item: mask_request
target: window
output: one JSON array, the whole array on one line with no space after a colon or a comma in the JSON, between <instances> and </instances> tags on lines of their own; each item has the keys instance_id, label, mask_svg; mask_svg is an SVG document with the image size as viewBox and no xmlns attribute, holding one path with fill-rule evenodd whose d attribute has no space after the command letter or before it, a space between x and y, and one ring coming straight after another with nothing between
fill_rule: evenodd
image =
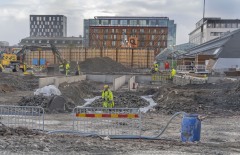
<instances>
[{"instance_id":1,"label":"window","mask_svg":"<svg viewBox=\"0 0 240 155\"><path fill-rule=\"evenodd\" d=\"M226 28L225 25L225 23L222 23L221 26L221 28Z\"/></svg>"},{"instance_id":2,"label":"window","mask_svg":"<svg viewBox=\"0 0 240 155\"><path fill-rule=\"evenodd\" d=\"M116 40L117 39L117 35L113 35L113 39Z\"/></svg>"},{"instance_id":3,"label":"window","mask_svg":"<svg viewBox=\"0 0 240 155\"><path fill-rule=\"evenodd\" d=\"M112 33L114 33L114 29L112 29Z\"/></svg>"},{"instance_id":4,"label":"window","mask_svg":"<svg viewBox=\"0 0 240 155\"><path fill-rule=\"evenodd\" d=\"M31 21L33 21L33 17L31 17Z\"/></svg>"},{"instance_id":5,"label":"window","mask_svg":"<svg viewBox=\"0 0 240 155\"><path fill-rule=\"evenodd\" d=\"M232 28L237 28L237 24L236 23L232 23Z\"/></svg>"},{"instance_id":6,"label":"window","mask_svg":"<svg viewBox=\"0 0 240 155\"><path fill-rule=\"evenodd\" d=\"M57 40L55 40L54 42L56 45L57 41Z\"/></svg>"},{"instance_id":7,"label":"window","mask_svg":"<svg viewBox=\"0 0 240 155\"><path fill-rule=\"evenodd\" d=\"M153 31L153 33L156 33L157 32L155 28Z\"/></svg>"},{"instance_id":8,"label":"window","mask_svg":"<svg viewBox=\"0 0 240 155\"><path fill-rule=\"evenodd\" d=\"M218 23L216 23L215 26L215 28L220 28L220 24Z\"/></svg>"},{"instance_id":9,"label":"window","mask_svg":"<svg viewBox=\"0 0 240 155\"><path fill-rule=\"evenodd\" d=\"M28 43L28 40L26 40L25 43ZM33 34L33 33L32 32L32 34Z\"/></svg>"},{"instance_id":10,"label":"window","mask_svg":"<svg viewBox=\"0 0 240 155\"><path fill-rule=\"evenodd\" d=\"M49 21L51 21L51 17L49 17Z\"/></svg>"},{"instance_id":11,"label":"window","mask_svg":"<svg viewBox=\"0 0 240 155\"><path fill-rule=\"evenodd\" d=\"M108 33L108 29L104 29L104 32L107 33Z\"/></svg>"},{"instance_id":12,"label":"window","mask_svg":"<svg viewBox=\"0 0 240 155\"><path fill-rule=\"evenodd\" d=\"M140 33L144 33L144 29L140 29Z\"/></svg>"},{"instance_id":13,"label":"window","mask_svg":"<svg viewBox=\"0 0 240 155\"><path fill-rule=\"evenodd\" d=\"M108 20L102 20L102 25L108 25Z\"/></svg>"},{"instance_id":14,"label":"window","mask_svg":"<svg viewBox=\"0 0 240 155\"><path fill-rule=\"evenodd\" d=\"M231 24L229 22L227 25L227 28L231 28Z\"/></svg>"},{"instance_id":15,"label":"window","mask_svg":"<svg viewBox=\"0 0 240 155\"><path fill-rule=\"evenodd\" d=\"M130 20L130 25L135 26L137 25L137 20Z\"/></svg>"},{"instance_id":16,"label":"window","mask_svg":"<svg viewBox=\"0 0 240 155\"><path fill-rule=\"evenodd\" d=\"M120 25L127 25L127 20L120 20Z\"/></svg>"},{"instance_id":17,"label":"window","mask_svg":"<svg viewBox=\"0 0 240 155\"><path fill-rule=\"evenodd\" d=\"M43 17L43 21L47 20L45 19L47 18Z\"/></svg>"},{"instance_id":18,"label":"window","mask_svg":"<svg viewBox=\"0 0 240 155\"><path fill-rule=\"evenodd\" d=\"M116 46L116 41L112 41L112 46Z\"/></svg>"},{"instance_id":19,"label":"window","mask_svg":"<svg viewBox=\"0 0 240 155\"><path fill-rule=\"evenodd\" d=\"M65 41L62 41L63 44L65 44Z\"/></svg>"},{"instance_id":20,"label":"window","mask_svg":"<svg viewBox=\"0 0 240 155\"><path fill-rule=\"evenodd\" d=\"M151 40L154 40L155 39L155 35L151 35Z\"/></svg>"},{"instance_id":21,"label":"window","mask_svg":"<svg viewBox=\"0 0 240 155\"><path fill-rule=\"evenodd\" d=\"M108 39L108 36L106 35L104 35L104 39Z\"/></svg>"},{"instance_id":22,"label":"window","mask_svg":"<svg viewBox=\"0 0 240 155\"><path fill-rule=\"evenodd\" d=\"M156 26L157 25L156 20L149 20L149 25L154 26Z\"/></svg>"},{"instance_id":23,"label":"window","mask_svg":"<svg viewBox=\"0 0 240 155\"><path fill-rule=\"evenodd\" d=\"M53 17L53 21L55 21L55 17Z\"/></svg>"},{"instance_id":24,"label":"window","mask_svg":"<svg viewBox=\"0 0 240 155\"><path fill-rule=\"evenodd\" d=\"M43 18L39 17L39 21L43 20L41 19Z\"/></svg>"},{"instance_id":25,"label":"window","mask_svg":"<svg viewBox=\"0 0 240 155\"><path fill-rule=\"evenodd\" d=\"M57 17L57 21L59 21L59 17Z\"/></svg>"},{"instance_id":26,"label":"window","mask_svg":"<svg viewBox=\"0 0 240 155\"><path fill-rule=\"evenodd\" d=\"M212 24L210 23L209 22L207 26L209 27L207 28L212 28Z\"/></svg>"},{"instance_id":27,"label":"window","mask_svg":"<svg viewBox=\"0 0 240 155\"><path fill-rule=\"evenodd\" d=\"M111 20L111 25L118 25L118 20Z\"/></svg>"},{"instance_id":28,"label":"window","mask_svg":"<svg viewBox=\"0 0 240 155\"><path fill-rule=\"evenodd\" d=\"M32 43L35 43L34 39L33 41L32 39Z\"/></svg>"},{"instance_id":29,"label":"window","mask_svg":"<svg viewBox=\"0 0 240 155\"><path fill-rule=\"evenodd\" d=\"M106 41L104 41L103 44L103 46L106 46Z\"/></svg>"},{"instance_id":30,"label":"window","mask_svg":"<svg viewBox=\"0 0 240 155\"><path fill-rule=\"evenodd\" d=\"M126 33L126 29L122 29L122 32Z\"/></svg>"},{"instance_id":31,"label":"window","mask_svg":"<svg viewBox=\"0 0 240 155\"><path fill-rule=\"evenodd\" d=\"M146 26L146 20L139 20L139 25L142 26Z\"/></svg>"},{"instance_id":32,"label":"window","mask_svg":"<svg viewBox=\"0 0 240 155\"><path fill-rule=\"evenodd\" d=\"M39 43L41 43L41 40L39 40ZM41 34L41 33L40 32L40 34Z\"/></svg>"}]
</instances>

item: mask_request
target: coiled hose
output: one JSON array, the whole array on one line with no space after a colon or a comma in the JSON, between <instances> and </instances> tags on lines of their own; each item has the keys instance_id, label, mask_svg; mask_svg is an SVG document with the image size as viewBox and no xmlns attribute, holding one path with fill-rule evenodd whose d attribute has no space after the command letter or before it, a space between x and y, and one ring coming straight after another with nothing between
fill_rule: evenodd
<instances>
[{"instance_id":1,"label":"coiled hose","mask_svg":"<svg viewBox=\"0 0 240 155\"><path fill-rule=\"evenodd\" d=\"M159 138L166 130L171 122L176 116L180 115L184 115L187 113L183 112L178 112L174 114L169 120L166 125L160 132L158 135L150 137L148 136L140 136L126 135L120 136L122 135L109 136L110 139L142 139L155 140L159 139ZM54 130L56 131L50 131L46 133L51 134L61 133L70 134L74 134L83 136L88 137L98 137L102 138L101 136L95 133L84 133L77 131L58 130Z\"/></svg>"}]
</instances>

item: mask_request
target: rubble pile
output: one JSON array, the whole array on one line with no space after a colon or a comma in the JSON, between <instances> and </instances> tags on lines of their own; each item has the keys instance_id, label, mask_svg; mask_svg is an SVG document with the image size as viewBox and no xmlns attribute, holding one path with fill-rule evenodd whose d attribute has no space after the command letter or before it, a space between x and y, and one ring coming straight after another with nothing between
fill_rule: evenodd
<instances>
[{"instance_id":1,"label":"rubble pile","mask_svg":"<svg viewBox=\"0 0 240 155\"><path fill-rule=\"evenodd\" d=\"M213 84L191 85L170 87L159 89L157 93L155 93L153 99L159 104L154 108L158 111L160 111L163 113L169 114L173 114L176 112L183 111L188 113L213 114L225 114L240 113L240 103L239 96L240 98L240 93L238 89L239 84L235 82L221 82L223 83Z\"/></svg>"},{"instance_id":2,"label":"rubble pile","mask_svg":"<svg viewBox=\"0 0 240 155\"><path fill-rule=\"evenodd\" d=\"M16 136L31 135L40 135L40 133L38 131L30 130L26 128L22 127L12 128L5 126L4 124L0 123L0 136L8 136L12 135Z\"/></svg>"},{"instance_id":3,"label":"rubble pile","mask_svg":"<svg viewBox=\"0 0 240 155\"><path fill-rule=\"evenodd\" d=\"M85 80L83 81L71 83L64 83L59 86L59 89L63 95L68 101L76 104L77 105L82 105L86 102L85 101L84 99L88 98L92 98L93 97L97 95L95 94L100 95L97 93L98 89L97 87L96 89L96 84L94 82L90 81L87 81Z\"/></svg>"},{"instance_id":4,"label":"rubble pile","mask_svg":"<svg viewBox=\"0 0 240 155\"><path fill-rule=\"evenodd\" d=\"M115 108L139 108L147 106L149 103L147 101L143 99L139 96L126 92L122 93L120 93L115 95L114 98ZM92 104L88 105L91 107L102 107L102 99L97 99L99 100L95 100Z\"/></svg>"},{"instance_id":5,"label":"rubble pile","mask_svg":"<svg viewBox=\"0 0 240 155\"><path fill-rule=\"evenodd\" d=\"M36 95L32 96L22 97L22 98L18 103L19 106L39 106L43 108L46 113L52 113L67 112L71 112L75 105L74 103L70 102L63 97L61 96L53 95L55 96L49 96Z\"/></svg>"},{"instance_id":6,"label":"rubble pile","mask_svg":"<svg viewBox=\"0 0 240 155\"><path fill-rule=\"evenodd\" d=\"M110 58L106 57L101 57L103 58L97 57L99 58L91 58L87 59L84 61L80 63L81 72L88 72L86 73L95 72L109 73L120 72L131 72L131 69L127 68L121 64L115 61Z\"/></svg>"},{"instance_id":7,"label":"rubble pile","mask_svg":"<svg viewBox=\"0 0 240 155\"><path fill-rule=\"evenodd\" d=\"M33 90L37 88L38 88L38 77L30 76L20 76L16 74L2 73L1 72L0 77L1 78L0 83L1 87L5 87L4 86L6 87L2 89L3 91L1 92L4 92L4 90L9 88L12 91L18 90L23 91Z\"/></svg>"}]
</instances>

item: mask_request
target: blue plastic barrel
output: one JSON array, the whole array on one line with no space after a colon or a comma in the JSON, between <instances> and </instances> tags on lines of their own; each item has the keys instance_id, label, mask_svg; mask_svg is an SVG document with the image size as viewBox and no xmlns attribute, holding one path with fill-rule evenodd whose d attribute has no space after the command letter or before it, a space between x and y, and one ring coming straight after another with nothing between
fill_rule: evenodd
<instances>
[{"instance_id":1,"label":"blue plastic barrel","mask_svg":"<svg viewBox=\"0 0 240 155\"><path fill-rule=\"evenodd\" d=\"M33 58L32 61L32 65L38 65L38 59L37 58Z\"/></svg>"},{"instance_id":2,"label":"blue plastic barrel","mask_svg":"<svg viewBox=\"0 0 240 155\"><path fill-rule=\"evenodd\" d=\"M183 117L181 127L182 125L181 134L181 141L184 142L191 142L200 141L201 125L201 121L199 119L197 114L185 114Z\"/></svg>"},{"instance_id":3,"label":"blue plastic barrel","mask_svg":"<svg viewBox=\"0 0 240 155\"><path fill-rule=\"evenodd\" d=\"M46 63L46 59L42 58L40 60L40 65L45 65Z\"/></svg>"}]
</instances>

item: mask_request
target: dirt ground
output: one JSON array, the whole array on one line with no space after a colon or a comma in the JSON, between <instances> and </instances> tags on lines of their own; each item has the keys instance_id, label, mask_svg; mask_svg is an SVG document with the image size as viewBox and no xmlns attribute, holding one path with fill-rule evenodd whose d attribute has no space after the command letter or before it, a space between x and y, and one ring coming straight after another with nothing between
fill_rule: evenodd
<instances>
[{"instance_id":1,"label":"dirt ground","mask_svg":"<svg viewBox=\"0 0 240 155\"><path fill-rule=\"evenodd\" d=\"M160 86L142 85L143 89L134 94L139 96L146 95L154 95L154 100L158 103L154 110L150 111L142 115L142 123L141 134L144 136L152 136L157 135L167 122L174 112L183 111L191 113L198 113L207 117L202 121L201 141L196 143L184 143L180 141L181 121L181 116L175 118L166 131L159 140L129 139L115 139L105 140L99 137L83 137L78 135L58 134L47 134L47 131L60 130L72 130L73 124L73 114L69 113L45 114L44 125L45 123L45 132L39 132L21 128L13 129L0 125L0 154L51 154L113 154L111 155L120 154L138 155L145 154L187 154L185 155L212 154L224 155L233 154L240 154L240 122L239 83L230 83L223 82L213 85L195 85L179 86L169 85L164 87ZM33 94L37 79L26 79L26 83L18 83L16 86L8 84L15 89L8 91L0 91L0 104L5 105L7 104L14 105L24 96L28 96ZM90 90L87 94L82 94L79 90L77 83L76 86L81 98L95 96L96 90L100 90L100 84L94 84L95 88L86 83L80 88ZM66 84L61 87L67 91L73 87ZM28 80L32 81L28 89L25 86ZM11 81L16 81L13 76ZM2 84L6 84L3 79Z\"/></svg>"}]
</instances>

